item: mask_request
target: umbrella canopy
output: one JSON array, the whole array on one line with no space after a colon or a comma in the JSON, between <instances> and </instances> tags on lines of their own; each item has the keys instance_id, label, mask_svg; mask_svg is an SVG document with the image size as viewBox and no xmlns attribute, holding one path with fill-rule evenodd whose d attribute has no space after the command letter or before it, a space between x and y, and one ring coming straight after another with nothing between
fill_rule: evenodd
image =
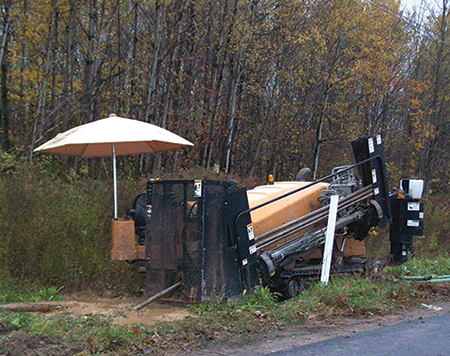
<instances>
[{"instance_id":1,"label":"umbrella canopy","mask_svg":"<svg viewBox=\"0 0 450 356\"><path fill-rule=\"evenodd\" d=\"M86 158L89 157L96 157L113 156L114 205L114 219L117 219L117 192L116 155L126 155L159 152L179 148L185 146L193 146L192 143L173 133L157 126L140 121L122 118L113 114L108 118L100 120L79 126L58 135L49 141L35 149L34 152L38 152L62 154Z\"/></svg>"},{"instance_id":2,"label":"umbrella canopy","mask_svg":"<svg viewBox=\"0 0 450 356\"><path fill-rule=\"evenodd\" d=\"M62 154L81 157L103 157L112 155L112 144L114 143L116 155L129 155L134 154L159 152L179 148L185 146L193 146L192 143L173 133L157 126L140 121L123 118L113 115L108 118L96 121L76 127L63 133L58 134L57 136L34 150L36 152L41 152Z\"/></svg>"}]
</instances>

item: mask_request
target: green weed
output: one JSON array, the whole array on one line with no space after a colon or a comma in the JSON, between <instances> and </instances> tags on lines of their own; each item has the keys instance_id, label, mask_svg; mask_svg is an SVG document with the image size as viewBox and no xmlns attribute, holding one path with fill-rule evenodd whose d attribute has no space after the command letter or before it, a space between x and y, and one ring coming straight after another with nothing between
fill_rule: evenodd
<instances>
[{"instance_id":1,"label":"green weed","mask_svg":"<svg viewBox=\"0 0 450 356\"><path fill-rule=\"evenodd\" d=\"M267 287L262 287L256 289L253 293L245 294L243 300L239 304L239 308L246 310L252 311L259 310L266 310L271 308L275 306L277 302L277 296Z\"/></svg>"},{"instance_id":2,"label":"green weed","mask_svg":"<svg viewBox=\"0 0 450 356\"><path fill-rule=\"evenodd\" d=\"M83 344L94 354L102 354L127 355L128 345L131 343L138 343L139 341L132 327L111 324L105 316L89 315L85 316L72 314L65 314L48 317L37 314L23 313L15 313L0 311L0 319L10 323L18 327L21 331L36 334L45 335L50 337L55 336L64 342L73 343L73 342Z\"/></svg>"},{"instance_id":3,"label":"green weed","mask_svg":"<svg viewBox=\"0 0 450 356\"><path fill-rule=\"evenodd\" d=\"M64 287L65 286L61 287L54 287L42 288L38 293L40 297L44 300L46 300L51 301L56 299L58 294Z\"/></svg>"}]
</instances>

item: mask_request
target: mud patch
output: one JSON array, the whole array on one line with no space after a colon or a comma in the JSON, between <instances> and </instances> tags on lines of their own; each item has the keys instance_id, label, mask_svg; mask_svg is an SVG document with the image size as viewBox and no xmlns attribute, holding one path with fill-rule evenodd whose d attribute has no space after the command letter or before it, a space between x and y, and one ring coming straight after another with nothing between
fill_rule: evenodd
<instances>
[{"instance_id":1,"label":"mud patch","mask_svg":"<svg viewBox=\"0 0 450 356\"><path fill-rule=\"evenodd\" d=\"M184 308L158 303L153 303L138 311L132 309L142 301L135 298L112 299L108 299L84 297L78 297L75 301L69 302L64 310L46 314L50 316L62 313L66 313L82 315L101 315L106 317L112 324L135 324L152 325L160 322L181 320L190 315L189 311Z\"/></svg>"}]
</instances>

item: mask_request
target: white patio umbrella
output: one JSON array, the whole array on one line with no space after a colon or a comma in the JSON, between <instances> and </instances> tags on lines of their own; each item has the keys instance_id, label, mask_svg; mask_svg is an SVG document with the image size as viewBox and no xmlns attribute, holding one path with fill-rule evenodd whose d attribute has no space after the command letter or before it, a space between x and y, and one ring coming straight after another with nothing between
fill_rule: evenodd
<instances>
[{"instance_id":1,"label":"white patio umbrella","mask_svg":"<svg viewBox=\"0 0 450 356\"><path fill-rule=\"evenodd\" d=\"M152 153L175 149L186 146L193 146L192 143L173 133L157 126L140 121L123 118L112 114L110 117L79 126L59 134L49 141L35 149L34 152L54 153L80 157L84 158L91 157L96 157L113 156L114 205L114 219L117 220L117 189L116 156L146 153Z\"/></svg>"}]
</instances>

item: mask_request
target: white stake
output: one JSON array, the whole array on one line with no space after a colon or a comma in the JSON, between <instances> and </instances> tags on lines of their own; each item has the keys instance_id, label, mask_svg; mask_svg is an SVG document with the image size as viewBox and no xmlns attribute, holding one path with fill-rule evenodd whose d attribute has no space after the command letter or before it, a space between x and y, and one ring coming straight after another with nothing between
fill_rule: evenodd
<instances>
[{"instance_id":1,"label":"white stake","mask_svg":"<svg viewBox=\"0 0 450 356\"><path fill-rule=\"evenodd\" d=\"M321 278L321 282L328 284L331 264L333 243L334 243L334 238L336 222L337 211L339 196L337 195L332 195L331 197L330 204L328 221L326 237L323 259Z\"/></svg>"}]
</instances>

